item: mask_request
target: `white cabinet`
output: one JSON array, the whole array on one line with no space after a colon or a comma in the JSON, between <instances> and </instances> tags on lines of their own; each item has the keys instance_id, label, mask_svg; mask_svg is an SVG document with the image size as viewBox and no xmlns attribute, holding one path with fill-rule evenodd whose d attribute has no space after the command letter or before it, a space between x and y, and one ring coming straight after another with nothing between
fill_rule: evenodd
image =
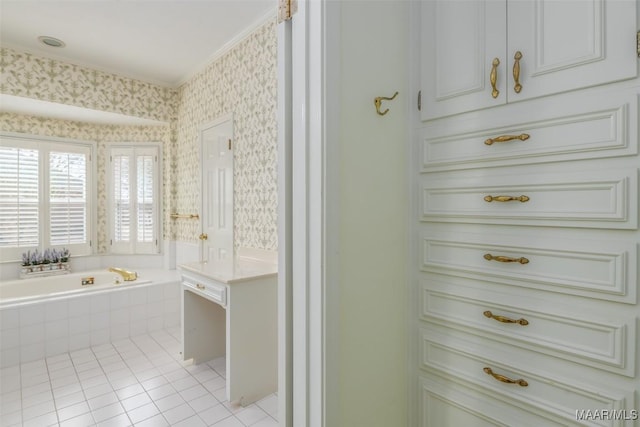
<instances>
[{"instance_id":1,"label":"white cabinet","mask_svg":"<svg viewBox=\"0 0 640 427\"><path fill-rule=\"evenodd\" d=\"M412 294L414 367L412 426L436 427L464 425L553 426L580 425L635 427L639 425L640 385L640 317L638 264L640 260L639 187L639 130L640 80L637 76L636 31L638 1L618 0L421 1L421 71L416 73L415 90L422 90L422 111L416 115L412 152L413 266ZM515 91L514 54L521 51L518 76L521 90ZM495 98L492 83L492 62L496 57L500 62L495 68Z\"/></svg>"},{"instance_id":2,"label":"white cabinet","mask_svg":"<svg viewBox=\"0 0 640 427\"><path fill-rule=\"evenodd\" d=\"M216 280L208 274L206 268L195 268L191 266L182 266L186 271L182 273L182 300L183 356L185 360L192 359L195 364L221 357L226 357L226 387L227 397L230 402L238 402L244 406L277 391L277 277L273 274L259 274L254 277L245 277L240 280Z\"/></svg>"},{"instance_id":3,"label":"white cabinet","mask_svg":"<svg viewBox=\"0 0 640 427\"><path fill-rule=\"evenodd\" d=\"M636 2L632 0L595 0L591 1L529 0L475 1L425 1L422 8L421 59L422 121L479 109L636 77L637 67L634 52L636 48Z\"/></svg>"}]
</instances>

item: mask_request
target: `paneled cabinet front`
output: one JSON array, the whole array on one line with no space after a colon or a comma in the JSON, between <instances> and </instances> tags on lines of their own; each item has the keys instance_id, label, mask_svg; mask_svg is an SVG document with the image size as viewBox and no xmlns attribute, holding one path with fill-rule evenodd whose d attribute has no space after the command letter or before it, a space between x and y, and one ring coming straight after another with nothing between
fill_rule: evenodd
<instances>
[{"instance_id":1,"label":"paneled cabinet front","mask_svg":"<svg viewBox=\"0 0 640 427\"><path fill-rule=\"evenodd\" d=\"M630 0L559 1L545 0L471 0L465 1L426 1L422 3L422 61L421 74L422 106L421 119L427 120L533 98L636 77L637 65L633 56L636 40L636 1Z\"/></svg>"},{"instance_id":2,"label":"paneled cabinet front","mask_svg":"<svg viewBox=\"0 0 640 427\"><path fill-rule=\"evenodd\" d=\"M415 83L422 91L422 111L416 114L413 151L413 284L415 387L414 424L422 427L485 426L640 426L640 357L638 285L640 239L638 174L640 81L637 77L636 30L638 1L629 0L556 1L491 0L485 1L421 1L421 70Z\"/></svg>"}]
</instances>

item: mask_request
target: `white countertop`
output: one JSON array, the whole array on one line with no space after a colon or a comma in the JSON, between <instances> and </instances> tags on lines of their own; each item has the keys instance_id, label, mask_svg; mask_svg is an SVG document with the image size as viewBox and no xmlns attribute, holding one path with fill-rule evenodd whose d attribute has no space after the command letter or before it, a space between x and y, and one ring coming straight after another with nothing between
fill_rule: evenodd
<instances>
[{"instance_id":1,"label":"white countertop","mask_svg":"<svg viewBox=\"0 0 640 427\"><path fill-rule=\"evenodd\" d=\"M226 284L231 284L261 278L272 277L277 275L277 264L249 258L238 257L234 262L224 263L218 263L196 262L182 264L177 267L187 272L192 272Z\"/></svg>"}]
</instances>

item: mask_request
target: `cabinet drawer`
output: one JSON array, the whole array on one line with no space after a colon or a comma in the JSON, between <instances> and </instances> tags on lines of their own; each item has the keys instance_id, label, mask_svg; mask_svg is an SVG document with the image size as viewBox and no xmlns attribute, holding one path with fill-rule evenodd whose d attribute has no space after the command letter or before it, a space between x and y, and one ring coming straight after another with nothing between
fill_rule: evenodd
<instances>
[{"instance_id":1,"label":"cabinet drawer","mask_svg":"<svg viewBox=\"0 0 640 427\"><path fill-rule=\"evenodd\" d=\"M442 378L436 375L423 374L419 379L418 387L419 405L420 405L418 425L422 427L433 426L443 427L448 426L501 427L519 426L536 427L542 426L549 427L565 427L569 425L581 425L577 423L569 423L564 419L558 418L535 409L523 409L512 405L507 402L496 399L492 394L458 382Z\"/></svg>"},{"instance_id":2,"label":"cabinet drawer","mask_svg":"<svg viewBox=\"0 0 640 427\"><path fill-rule=\"evenodd\" d=\"M225 307L227 302L226 297L226 286L212 281L207 281L189 276L183 275L182 282L184 288L189 290Z\"/></svg>"},{"instance_id":3,"label":"cabinet drawer","mask_svg":"<svg viewBox=\"0 0 640 427\"><path fill-rule=\"evenodd\" d=\"M536 100L510 107L502 113L494 111L481 111L466 120L457 120L453 126L445 120L421 129L420 147L422 163L421 172L427 172L534 163L631 155L638 154L638 94L626 88L604 94L599 91L573 94L557 97L552 104L545 100ZM513 139L503 142L492 142L497 136L516 136L526 135L527 139Z\"/></svg>"},{"instance_id":4,"label":"cabinet drawer","mask_svg":"<svg viewBox=\"0 0 640 427\"><path fill-rule=\"evenodd\" d=\"M421 319L427 321L442 324L515 346L631 377L635 375L636 327L636 316L590 310L585 312L541 299L532 300L514 293L510 295L473 288L454 285L430 279L422 281Z\"/></svg>"},{"instance_id":5,"label":"cabinet drawer","mask_svg":"<svg viewBox=\"0 0 640 427\"><path fill-rule=\"evenodd\" d=\"M430 272L482 280L538 290L634 304L636 303L637 246L634 242L615 240L572 240L560 237L538 240L535 235L520 233L513 235L495 233L487 234L429 232L421 237L421 270ZM514 260L510 263L499 257Z\"/></svg>"},{"instance_id":6,"label":"cabinet drawer","mask_svg":"<svg viewBox=\"0 0 640 427\"><path fill-rule=\"evenodd\" d=\"M422 221L465 222L497 224L626 229L636 229L638 200L637 169L585 171L568 173L550 171L541 171L537 173L517 175L482 175L472 178L435 180L423 178L421 195Z\"/></svg>"},{"instance_id":7,"label":"cabinet drawer","mask_svg":"<svg viewBox=\"0 0 640 427\"><path fill-rule=\"evenodd\" d=\"M604 384L597 384L586 381L590 377L587 368L583 373L584 377L574 378L551 373L553 369L529 363L525 354L505 354L488 346L479 348L461 337L457 337L449 334L441 335L432 331L421 330L420 360L424 371L443 376L451 383L462 384L468 388L510 403L515 407L519 407L530 413L536 413L551 420L576 422L576 410L598 410L619 411L633 417L634 397L633 387L625 389L611 388ZM595 425L618 426L627 425L624 420L600 420L593 421ZM520 423L510 423L504 421L508 425L523 425Z\"/></svg>"}]
</instances>

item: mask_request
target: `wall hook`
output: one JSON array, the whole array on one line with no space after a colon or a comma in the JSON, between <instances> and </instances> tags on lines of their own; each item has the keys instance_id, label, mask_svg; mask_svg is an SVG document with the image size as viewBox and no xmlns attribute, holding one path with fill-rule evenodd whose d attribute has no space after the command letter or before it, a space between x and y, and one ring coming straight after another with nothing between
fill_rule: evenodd
<instances>
[{"instance_id":1,"label":"wall hook","mask_svg":"<svg viewBox=\"0 0 640 427\"><path fill-rule=\"evenodd\" d=\"M394 95L391 97L377 97L374 99L374 103L376 108L377 113L380 115L384 115L390 110L388 109L384 110L386 111L380 111L381 104L382 100L393 100L398 94L397 90Z\"/></svg>"}]
</instances>

